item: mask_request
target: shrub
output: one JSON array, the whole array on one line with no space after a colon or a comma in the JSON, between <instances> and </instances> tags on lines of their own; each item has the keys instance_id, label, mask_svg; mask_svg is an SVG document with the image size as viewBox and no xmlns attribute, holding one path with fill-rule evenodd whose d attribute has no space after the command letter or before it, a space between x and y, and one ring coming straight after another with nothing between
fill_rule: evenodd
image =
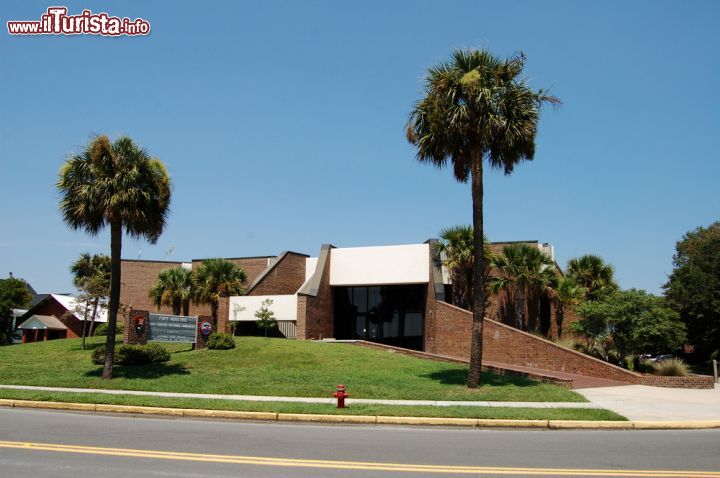
<instances>
[{"instance_id":1,"label":"shrub","mask_svg":"<svg viewBox=\"0 0 720 478\"><path fill-rule=\"evenodd\" d=\"M230 334L222 333L214 333L209 336L208 342L208 348L215 350L225 350L235 348L236 344L233 338Z\"/></svg>"},{"instance_id":2,"label":"shrub","mask_svg":"<svg viewBox=\"0 0 720 478\"><path fill-rule=\"evenodd\" d=\"M97 365L101 365L104 364L105 354L105 345L101 345L96 347L93 351L91 355L91 359L93 363Z\"/></svg>"},{"instance_id":3,"label":"shrub","mask_svg":"<svg viewBox=\"0 0 720 478\"><path fill-rule=\"evenodd\" d=\"M654 372L658 375L669 376L685 376L689 375L689 371L688 367L683 360L675 358L664 360L653 365Z\"/></svg>"},{"instance_id":4,"label":"shrub","mask_svg":"<svg viewBox=\"0 0 720 478\"><path fill-rule=\"evenodd\" d=\"M146 346L148 355L150 356L151 362L155 363L159 363L166 362L170 360L170 353L162 345L155 343L151 343Z\"/></svg>"},{"instance_id":5,"label":"shrub","mask_svg":"<svg viewBox=\"0 0 720 478\"><path fill-rule=\"evenodd\" d=\"M654 363L649 360L641 360L636 371L636 372L645 373L653 373L655 369L654 368Z\"/></svg>"},{"instance_id":6,"label":"shrub","mask_svg":"<svg viewBox=\"0 0 720 478\"><path fill-rule=\"evenodd\" d=\"M555 343L560 346L573 350L583 352L585 351L585 346L574 337L563 337L555 340Z\"/></svg>"},{"instance_id":7,"label":"shrub","mask_svg":"<svg viewBox=\"0 0 720 478\"><path fill-rule=\"evenodd\" d=\"M107 323L101 323L96 325L93 335L96 336L106 336L108 327ZM116 326L116 334L124 334L124 322L118 322Z\"/></svg>"},{"instance_id":8,"label":"shrub","mask_svg":"<svg viewBox=\"0 0 720 478\"><path fill-rule=\"evenodd\" d=\"M144 364L165 362L170 360L170 354L162 345L154 343L146 345L122 345L116 349L115 360L115 364L122 365L140 365ZM95 348L92 353L91 358L92 362L97 365L103 365L105 358L105 346L102 345Z\"/></svg>"}]
</instances>

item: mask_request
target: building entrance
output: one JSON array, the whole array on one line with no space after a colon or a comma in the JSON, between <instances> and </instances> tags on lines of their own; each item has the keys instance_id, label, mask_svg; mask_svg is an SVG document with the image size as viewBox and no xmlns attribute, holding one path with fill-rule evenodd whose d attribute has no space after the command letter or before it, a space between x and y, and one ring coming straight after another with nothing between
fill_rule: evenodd
<instances>
[{"instance_id":1,"label":"building entrance","mask_svg":"<svg viewBox=\"0 0 720 478\"><path fill-rule=\"evenodd\" d=\"M337 339L359 339L419 350L423 349L425 306L427 289L427 285L387 285L383 286L334 287L334 309L335 335Z\"/></svg>"}]
</instances>

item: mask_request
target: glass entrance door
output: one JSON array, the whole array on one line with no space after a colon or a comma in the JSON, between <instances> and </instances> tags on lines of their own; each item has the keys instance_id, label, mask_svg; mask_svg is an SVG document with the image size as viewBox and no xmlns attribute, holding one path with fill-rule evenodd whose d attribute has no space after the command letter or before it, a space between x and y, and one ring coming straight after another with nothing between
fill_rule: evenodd
<instances>
[{"instance_id":1,"label":"glass entrance door","mask_svg":"<svg viewBox=\"0 0 720 478\"><path fill-rule=\"evenodd\" d=\"M335 332L336 339L353 339L373 341L397 346L422 350L423 344L425 301L427 289L426 285L400 285L396 286L374 286L336 287L334 308Z\"/></svg>"}]
</instances>

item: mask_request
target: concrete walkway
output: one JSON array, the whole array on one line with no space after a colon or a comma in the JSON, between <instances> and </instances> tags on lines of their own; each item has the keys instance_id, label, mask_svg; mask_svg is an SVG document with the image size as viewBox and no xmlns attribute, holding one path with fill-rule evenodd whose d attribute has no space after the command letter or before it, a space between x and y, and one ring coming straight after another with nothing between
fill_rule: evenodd
<instances>
[{"instance_id":1,"label":"concrete walkway","mask_svg":"<svg viewBox=\"0 0 720 478\"><path fill-rule=\"evenodd\" d=\"M335 398L263 396L247 395L232 395L162 392L96 389L14 385L0 385L1 389L59 392L82 393L92 393L112 395L124 395L147 396L178 398L190 398L247 401L335 404ZM581 402L510 402L488 401L450 401L416 400L364 399L346 399L347 405L358 404L366 404L412 406L437 406L441 407L454 406L483 407L543 408L599 409L604 407L593 403Z\"/></svg>"},{"instance_id":2,"label":"concrete walkway","mask_svg":"<svg viewBox=\"0 0 720 478\"><path fill-rule=\"evenodd\" d=\"M599 407L608 409L626 417L630 420L720 420L720 387L716 384L714 389L697 390L653 387L640 385L630 385L617 387L592 388L576 390L576 392L586 397L590 402Z\"/></svg>"}]
</instances>

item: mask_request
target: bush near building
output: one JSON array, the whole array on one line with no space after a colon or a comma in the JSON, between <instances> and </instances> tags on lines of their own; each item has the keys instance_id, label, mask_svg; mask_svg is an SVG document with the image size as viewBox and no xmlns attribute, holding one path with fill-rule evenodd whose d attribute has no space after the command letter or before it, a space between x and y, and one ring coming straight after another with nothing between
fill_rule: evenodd
<instances>
[{"instance_id":1,"label":"bush near building","mask_svg":"<svg viewBox=\"0 0 720 478\"><path fill-rule=\"evenodd\" d=\"M214 350L225 350L232 349L236 347L235 341L231 334L221 333L219 334L215 333L211 334L208 340L208 348Z\"/></svg>"},{"instance_id":2,"label":"bush near building","mask_svg":"<svg viewBox=\"0 0 720 478\"><path fill-rule=\"evenodd\" d=\"M123 345L118 348L114 363L121 365L142 365L152 363L160 363L170 361L170 353L161 345L155 343L151 343L146 345ZM97 365L103 365L105 360L105 345L100 345L93 351L91 359Z\"/></svg>"}]
</instances>

